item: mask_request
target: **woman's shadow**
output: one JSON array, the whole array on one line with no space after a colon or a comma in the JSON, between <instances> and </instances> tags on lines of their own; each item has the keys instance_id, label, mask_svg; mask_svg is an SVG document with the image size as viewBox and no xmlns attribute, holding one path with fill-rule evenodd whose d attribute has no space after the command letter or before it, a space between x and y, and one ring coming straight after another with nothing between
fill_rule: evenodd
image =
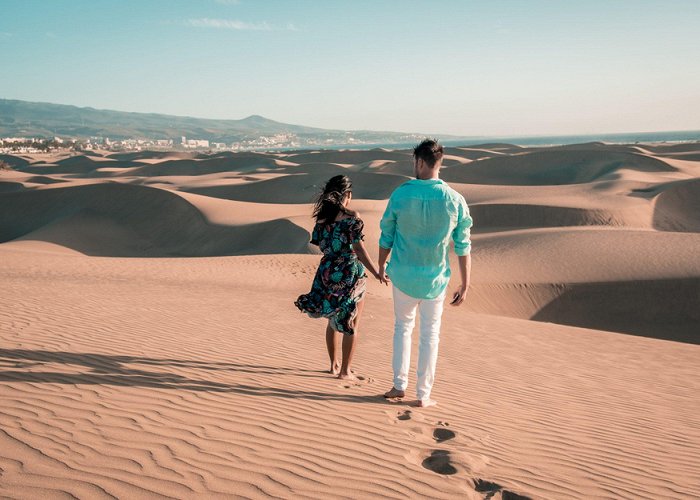
<instances>
[{"instance_id":1,"label":"woman's shadow","mask_svg":"<svg viewBox=\"0 0 700 500\"><path fill-rule=\"evenodd\" d=\"M224 371L238 373L268 374L277 376L290 375L300 377L322 377L324 372L295 368L236 363L141 357L40 350L12 349L0 349L0 382L24 382L39 383L105 385L129 387L149 387L153 388L242 394L252 396L276 397L290 399L331 400L351 402L383 402L381 395L360 395L329 393L299 389L290 389L240 384L228 384L207 380L190 378L173 373L142 370L127 365L140 365L182 368L210 371ZM79 373L69 373L54 371L30 371L25 369L38 367L52 363L84 367L86 371Z\"/></svg>"}]
</instances>

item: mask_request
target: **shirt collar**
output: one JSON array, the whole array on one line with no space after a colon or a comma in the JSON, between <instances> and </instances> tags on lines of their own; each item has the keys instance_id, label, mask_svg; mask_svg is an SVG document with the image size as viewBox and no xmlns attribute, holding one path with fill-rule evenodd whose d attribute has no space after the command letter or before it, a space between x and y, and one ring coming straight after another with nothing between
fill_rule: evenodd
<instances>
[{"instance_id":1,"label":"shirt collar","mask_svg":"<svg viewBox=\"0 0 700 500\"><path fill-rule=\"evenodd\" d=\"M411 180L407 182L411 184L422 185L427 185L444 184L444 181L441 179L411 179Z\"/></svg>"}]
</instances>

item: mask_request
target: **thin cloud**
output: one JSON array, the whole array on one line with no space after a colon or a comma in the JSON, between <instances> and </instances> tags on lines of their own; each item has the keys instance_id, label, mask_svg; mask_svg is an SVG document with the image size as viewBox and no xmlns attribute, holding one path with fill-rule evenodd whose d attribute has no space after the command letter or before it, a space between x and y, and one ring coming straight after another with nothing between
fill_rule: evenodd
<instances>
[{"instance_id":1,"label":"thin cloud","mask_svg":"<svg viewBox=\"0 0 700 500\"><path fill-rule=\"evenodd\" d=\"M245 22L238 20L217 19L205 18L198 19L190 19L186 21L186 25L199 28L226 29L237 30L270 31L288 30L291 31L298 31L296 27L292 24L289 24L285 27L277 27L266 22L254 23Z\"/></svg>"}]
</instances>

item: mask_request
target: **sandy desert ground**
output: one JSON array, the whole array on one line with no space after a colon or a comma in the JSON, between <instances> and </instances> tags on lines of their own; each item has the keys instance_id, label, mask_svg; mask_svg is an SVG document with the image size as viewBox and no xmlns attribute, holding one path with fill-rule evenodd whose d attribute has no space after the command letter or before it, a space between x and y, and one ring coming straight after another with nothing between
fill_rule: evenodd
<instances>
[{"instance_id":1,"label":"sandy desert ground","mask_svg":"<svg viewBox=\"0 0 700 500\"><path fill-rule=\"evenodd\" d=\"M700 496L700 144L611 145L593 143L531 149L501 143L448 149L442 177L467 198L474 219L472 287L464 306L445 310L435 391L438 407L419 409L380 397L391 385L390 360L392 317L390 289L370 282L355 363L358 382L342 382L328 375L322 321L303 316L292 301L308 291L319 257L309 241L311 201L322 183L336 173L347 173L355 183L353 204L365 220L367 245L376 260L379 220L391 191L412 176L410 151L296 151L280 153L154 153L0 156L13 169L0 171L0 496L11 498L137 498L176 497L590 499L686 499Z\"/></svg>"}]
</instances>

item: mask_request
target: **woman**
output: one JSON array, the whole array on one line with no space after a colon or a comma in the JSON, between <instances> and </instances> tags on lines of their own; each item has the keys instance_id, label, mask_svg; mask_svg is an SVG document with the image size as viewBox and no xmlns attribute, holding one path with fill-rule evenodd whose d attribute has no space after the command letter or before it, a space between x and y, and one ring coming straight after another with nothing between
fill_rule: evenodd
<instances>
[{"instance_id":1,"label":"woman","mask_svg":"<svg viewBox=\"0 0 700 500\"><path fill-rule=\"evenodd\" d=\"M352 195L352 184L350 178L344 175L338 175L329 180L315 203L313 215L316 221L312 236L311 243L319 246L323 255L309 293L300 296L294 304L302 311L314 318L324 317L328 319L326 330L326 343L331 364L329 372L341 379L356 379L351 370L359 320L364 304L363 300L366 287L365 267L379 280L378 270L363 245L363 222L358 213L348 208ZM338 358L341 333L342 337L342 363Z\"/></svg>"}]
</instances>

